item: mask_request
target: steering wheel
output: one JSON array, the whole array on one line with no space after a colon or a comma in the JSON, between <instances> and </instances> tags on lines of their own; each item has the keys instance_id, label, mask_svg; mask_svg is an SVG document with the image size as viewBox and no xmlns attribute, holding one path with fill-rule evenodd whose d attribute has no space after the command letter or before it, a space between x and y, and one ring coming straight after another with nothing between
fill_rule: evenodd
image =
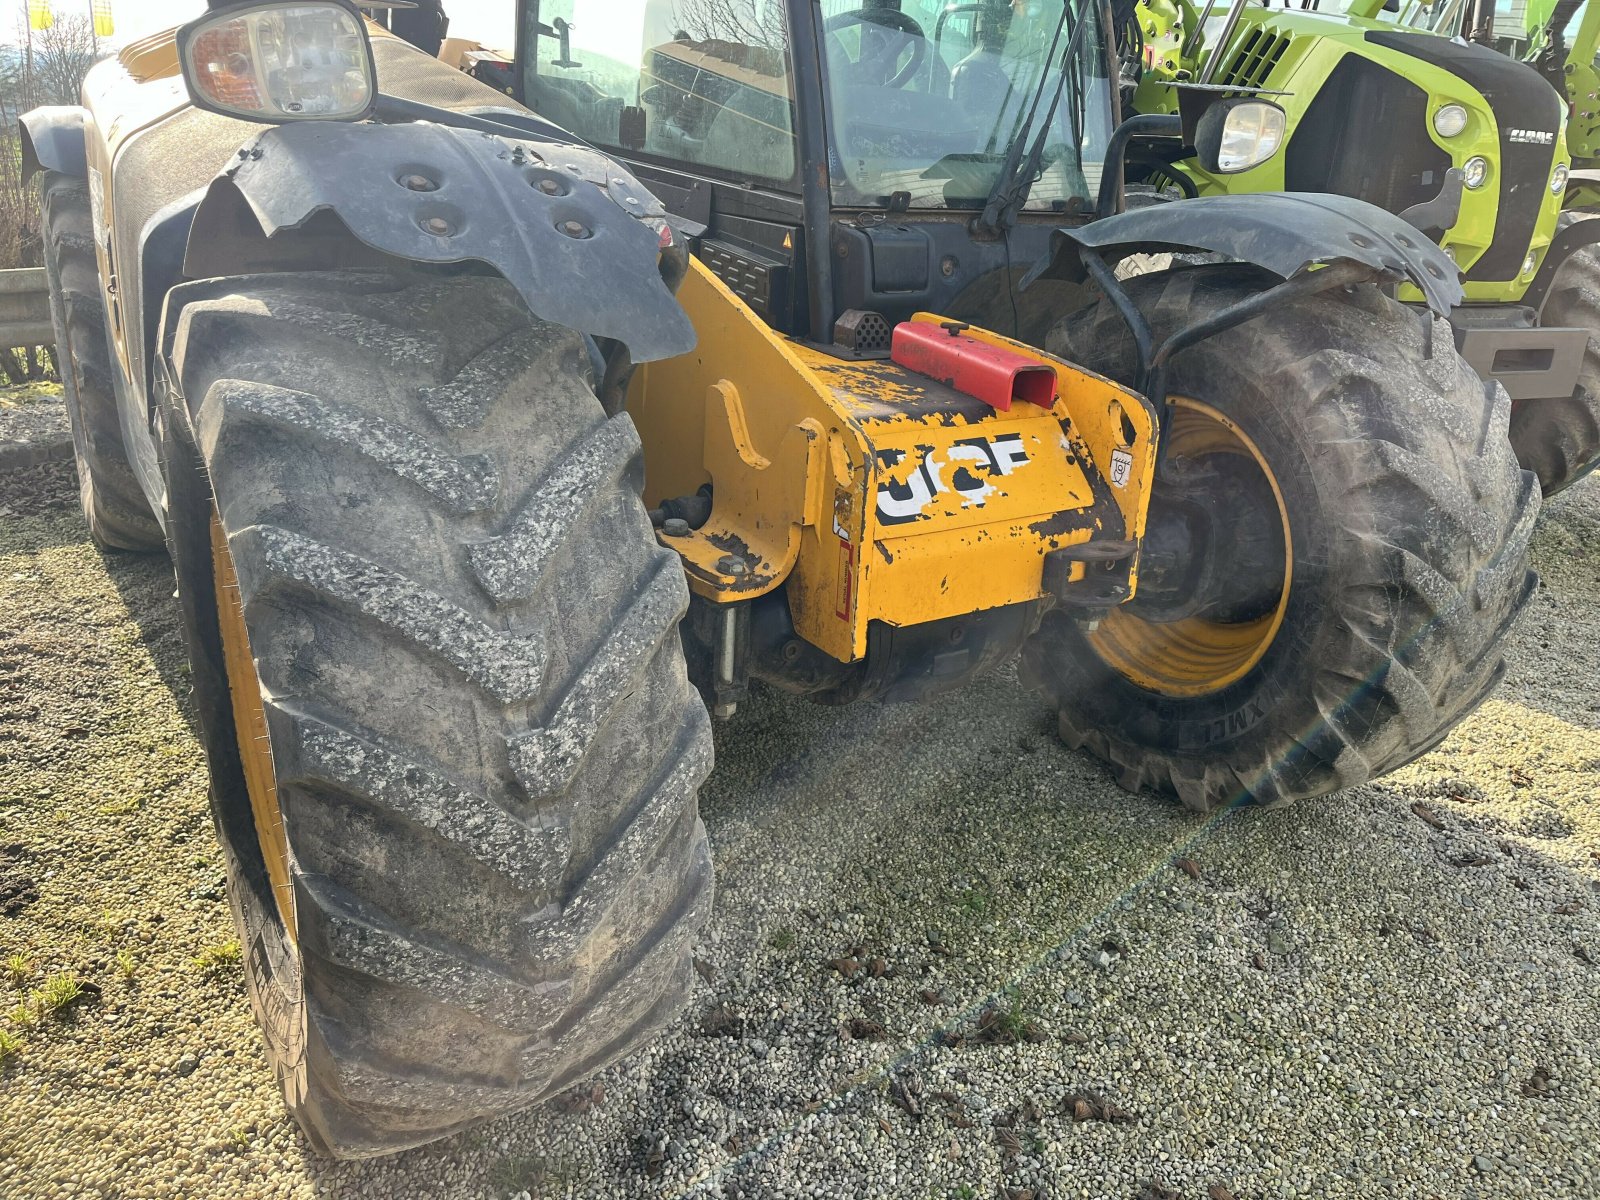
<instances>
[{"instance_id":1,"label":"steering wheel","mask_svg":"<svg viewBox=\"0 0 1600 1200\"><path fill-rule=\"evenodd\" d=\"M875 53L868 53L866 46L866 29L862 32L861 56L853 65L859 68L870 61L878 65L879 85L901 89L913 78L924 62L927 52L926 36L918 21L896 9L875 8L853 10L837 14L827 19L823 27L827 34L836 34L849 26L871 24L897 32L900 36L890 39ZM891 77L890 72L908 43L911 49L910 61Z\"/></svg>"}]
</instances>

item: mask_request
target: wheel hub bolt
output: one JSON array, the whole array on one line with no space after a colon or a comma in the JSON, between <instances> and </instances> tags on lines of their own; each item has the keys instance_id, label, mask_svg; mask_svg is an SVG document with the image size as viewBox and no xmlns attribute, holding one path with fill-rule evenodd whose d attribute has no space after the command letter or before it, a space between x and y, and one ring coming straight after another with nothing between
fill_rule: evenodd
<instances>
[{"instance_id":1,"label":"wheel hub bolt","mask_svg":"<svg viewBox=\"0 0 1600 1200\"><path fill-rule=\"evenodd\" d=\"M559 227L560 231L573 238L583 238L589 235L589 229L576 220L568 220L561 223Z\"/></svg>"},{"instance_id":2,"label":"wheel hub bolt","mask_svg":"<svg viewBox=\"0 0 1600 1200\"><path fill-rule=\"evenodd\" d=\"M745 560L737 556L729 555L720 559L717 564L718 570L724 574L736 578L744 577L749 569Z\"/></svg>"},{"instance_id":3,"label":"wheel hub bolt","mask_svg":"<svg viewBox=\"0 0 1600 1200\"><path fill-rule=\"evenodd\" d=\"M537 186L540 191L548 195L557 195L561 190L560 184L554 179L546 178L538 181Z\"/></svg>"},{"instance_id":4,"label":"wheel hub bolt","mask_svg":"<svg viewBox=\"0 0 1600 1200\"><path fill-rule=\"evenodd\" d=\"M668 537L686 537L691 533L690 528L686 520L679 518L669 518L663 523L662 530L663 534Z\"/></svg>"},{"instance_id":5,"label":"wheel hub bolt","mask_svg":"<svg viewBox=\"0 0 1600 1200\"><path fill-rule=\"evenodd\" d=\"M425 218L421 223L422 228L428 233L438 236L446 236L452 233L452 226L445 219L438 217Z\"/></svg>"},{"instance_id":6,"label":"wheel hub bolt","mask_svg":"<svg viewBox=\"0 0 1600 1200\"><path fill-rule=\"evenodd\" d=\"M419 174L410 174L402 177L401 182L408 190L420 192L430 192L436 190L437 184L426 176Z\"/></svg>"}]
</instances>

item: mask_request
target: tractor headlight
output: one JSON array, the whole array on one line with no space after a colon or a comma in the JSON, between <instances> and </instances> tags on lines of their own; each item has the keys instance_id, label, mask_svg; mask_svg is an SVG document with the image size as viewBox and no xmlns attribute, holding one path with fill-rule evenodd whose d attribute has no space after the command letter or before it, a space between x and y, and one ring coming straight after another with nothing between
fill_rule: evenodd
<instances>
[{"instance_id":1,"label":"tractor headlight","mask_svg":"<svg viewBox=\"0 0 1600 1200\"><path fill-rule=\"evenodd\" d=\"M1536 251L1529 251L1522 264L1521 275L1528 276L1533 274L1537 265L1538 257Z\"/></svg>"},{"instance_id":2,"label":"tractor headlight","mask_svg":"<svg viewBox=\"0 0 1600 1200\"><path fill-rule=\"evenodd\" d=\"M1482 187L1488 178L1489 165L1486 159L1481 156L1473 156L1462 166L1463 182L1467 188L1476 190Z\"/></svg>"},{"instance_id":3,"label":"tractor headlight","mask_svg":"<svg viewBox=\"0 0 1600 1200\"><path fill-rule=\"evenodd\" d=\"M346 0L275 0L224 8L181 28L176 35L184 78L195 106L246 120L273 122L309 119L352 120L366 116L377 92L372 52L361 16Z\"/></svg>"},{"instance_id":4,"label":"tractor headlight","mask_svg":"<svg viewBox=\"0 0 1600 1200\"><path fill-rule=\"evenodd\" d=\"M1239 98L1215 102L1202 114L1194 136L1197 155L1204 169L1221 173L1236 173L1250 169L1270 159L1281 146L1286 128L1285 112L1275 104L1257 99Z\"/></svg>"},{"instance_id":5,"label":"tractor headlight","mask_svg":"<svg viewBox=\"0 0 1600 1200\"><path fill-rule=\"evenodd\" d=\"M1433 125L1435 130L1441 137L1450 138L1459 135L1466 127L1468 120L1467 110L1459 104L1447 104L1440 107L1433 116Z\"/></svg>"},{"instance_id":6,"label":"tractor headlight","mask_svg":"<svg viewBox=\"0 0 1600 1200\"><path fill-rule=\"evenodd\" d=\"M1549 187L1552 194L1559 194L1563 192L1569 178L1570 172L1569 164L1563 163L1558 163L1552 173Z\"/></svg>"}]
</instances>

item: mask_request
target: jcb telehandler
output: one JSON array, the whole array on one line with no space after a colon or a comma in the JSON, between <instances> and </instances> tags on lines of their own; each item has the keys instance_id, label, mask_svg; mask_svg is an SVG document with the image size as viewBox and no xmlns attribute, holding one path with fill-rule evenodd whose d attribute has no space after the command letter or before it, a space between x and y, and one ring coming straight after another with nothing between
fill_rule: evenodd
<instances>
[{"instance_id":1,"label":"jcb telehandler","mask_svg":"<svg viewBox=\"0 0 1600 1200\"><path fill-rule=\"evenodd\" d=\"M1505 633L1535 586L1525 558L1539 491L1511 455L1506 394L1470 371L1439 320L1462 296L1451 260L1404 222L1359 201L1281 196L1201 200L1117 215L1122 159L1149 121L1120 122L1107 9L1086 1L949 16L894 7L661 0L520 4L512 99L367 26L343 0L245 0L128 48L90 73L82 105L24 117L26 167L40 179L54 298L87 517L102 545L172 554L250 993L289 1106L318 1150L355 1157L411 1146L553 1094L639 1046L681 1003L712 880L695 791L712 764L708 712L730 716L754 681L832 703L954 690L1011 653L1058 702L1065 739L1196 808L1312 797L1371 778L1429 749L1497 684ZM1230 262L1117 280L1123 257L1175 249L1224 255ZM1239 102L1203 117L1232 145L1261 115ZM1392 298L1397 285L1426 297L1419 313Z\"/></svg>"},{"instance_id":2,"label":"jcb telehandler","mask_svg":"<svg viewBox=\"0 0 1600 1200\"><path fill-rule=\"evenodd\" d=\"M1482 45L1443 35L1480 10L1492 15L1494 5L1445 0L1429 11L1414 0L1401 0L1386 12L1384 0L1354 0L1271 7L1248 0L1141 0L1117 26L1124 86L1138 112L1174 114L1217 96L1248 96L1270 104L1262 140L1276 152L1224 153L1213 163L1200 162L1188 133L1134 161L1133 179L1202 195L1239 195L1264 191L1326 192L1363 199L1405 217L1441 244L1465 273L1465 302L1450 314L1461 353L1486 377L1500 380L1513 399L1511 438L1521 463L1538 474L1546 496L1562 490L1600 464L1600 258L1593 249L1600 227L1560 216L1572 164L1568 142L1599 122L1592 112L1574 119L1540 72ZM1418 293L1402 288L1400 299L1418 303Z\"/></svg>"}]
</instances>

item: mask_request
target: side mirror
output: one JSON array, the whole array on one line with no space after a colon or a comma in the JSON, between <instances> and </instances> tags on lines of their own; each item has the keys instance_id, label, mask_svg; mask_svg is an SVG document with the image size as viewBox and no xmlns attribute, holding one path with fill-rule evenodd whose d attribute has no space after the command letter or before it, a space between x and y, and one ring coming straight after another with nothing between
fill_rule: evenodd
<instances>
[{"instance_id":1,"label":"side mirror","mask_svg":"<svg viewBox=\"0 0 1600 1200\"><path fill-rule=\"evenodd\" d=\"M1198 120L1194 140L1196 155L1202 167L1209 172L1227 174L1248 170L1270 159L1282 145L1286 128L1286 116L1283 109L1270 102L1253 98L1232 98L1213 102Z\"/></svg>"},{"instance_id":2,"label":"side mirror","mask_svg":"<svg viewBox=\"0 0 1600 1200\"><path fill-rule=\"evenodd\" d=\"M183 77L193 103L199 108L248 121L275 123L302 120L359 120L369 115L377 95L376 71L369 38L361 14L346 0L272 0L228 6L181 27L176 36Z\"/></svg>"}]
</instances>

